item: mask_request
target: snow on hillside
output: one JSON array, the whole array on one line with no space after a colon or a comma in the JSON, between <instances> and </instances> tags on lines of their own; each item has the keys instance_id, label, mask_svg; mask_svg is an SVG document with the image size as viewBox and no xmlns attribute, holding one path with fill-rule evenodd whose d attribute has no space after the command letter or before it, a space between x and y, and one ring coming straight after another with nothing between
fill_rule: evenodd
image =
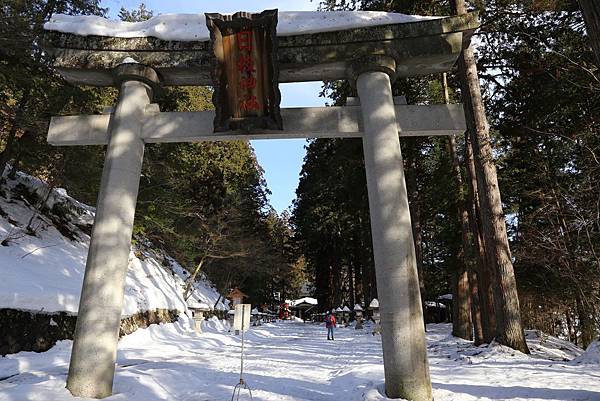
<instances>
[{"instance_id":1,"label":"snow on hillside","mask_svg":"<svg viewBox=\"0 0 600 401\"><path fill-rule=\"evenodd\" d=\"M49 188L43 181L19 172L15 180L8 180L8 191L0 194L0 267L2 274L0 285L0 308L7 308L49 312L63 311L76 314L78 306L94 214L94 209L68 196L64 189L54 189L49 194ZM140 241L131 250L125 292L125 299L122 315L127 316L147 310L168 309L184 312L187 308L182 296L182 287L187 273L176 261L146 242ZM208 282L199 282L192 298L212 307L220 295ZM35 213L35 206L39 199L45 199L43 213ZM28 233L27 225L33 228L34 233ZM223 302L219 302L218 308L224 308Z\"/></svg>"}]
</instances>

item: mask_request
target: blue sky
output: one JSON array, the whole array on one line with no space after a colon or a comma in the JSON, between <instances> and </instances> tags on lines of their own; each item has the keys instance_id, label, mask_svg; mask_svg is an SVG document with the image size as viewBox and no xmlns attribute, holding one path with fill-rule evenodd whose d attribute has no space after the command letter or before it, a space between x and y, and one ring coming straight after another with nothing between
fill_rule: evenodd
<instances>
[{"instance_id":1,"label":"blue sky","mask_svg":"<svg viewBox=\"0 0 600 401\"><path fill-rule=\"evenodd\" d=\"M267 140L251 141L256 153L260 164L263 168L268 187L272 193L270 200L271 205L280 213L291 205L294 198L303 159L305 153L304 148L306 142L303 138L296 140ZM276 8L280 10L297 11L307 11L316 10L319 0L256 0L252 1L230 0L223 0L218 2L202 0L171 0L167 1L147 0L144 2L149 10L159 13L197 13L212 12L231 13L239 11L259 11ZM318 97L322 82L311 82L307 83L279 84L282 95L281 107L296 107L319 106L324 105L326 100ZM121 7L132 9L137 7L141 1L137 0L102 0L102 6L110 9L109 14L112 18L116 18Z\"/></svg>"}]
</instances>

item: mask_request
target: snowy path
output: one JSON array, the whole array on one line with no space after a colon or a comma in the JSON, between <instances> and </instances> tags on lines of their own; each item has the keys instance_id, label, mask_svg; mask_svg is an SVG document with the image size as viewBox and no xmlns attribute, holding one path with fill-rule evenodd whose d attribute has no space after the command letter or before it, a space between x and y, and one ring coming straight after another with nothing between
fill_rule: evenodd
<instances>
[{"instance_id":1,"label":"snowy path","mask_svg":"<svg viewBox=\"0 0 600 401\"><path fill-rule=\"evenodd\" d=\"M326 400L363 401L383 400L376 389L384 382L379 338L351 329L337 329L336 341L327 341L324 329L317 325L287 322L261 326L248 333L245 376L256 401ZM600 401L600 365L577 365L540 359L540 355L560 357L568 354L556 348L565 345L545 343L545 348L538 345L535 358L510 351L502 347L478 348L449 336L449 325L432 325L428 334L432 377L436 401L473 400L579 400ZM240 340L228 333L212 331L195 337L179 324L170 324L139 331L121 340L113 396L106 400L150 401L155 400L203 401L231 400L232 387L238 382ZM22 353L0 359L0 401L38 400L51 401L74 400L64 388L71 342L65 340L44 354Z\"/></svg>"}]
</instances>

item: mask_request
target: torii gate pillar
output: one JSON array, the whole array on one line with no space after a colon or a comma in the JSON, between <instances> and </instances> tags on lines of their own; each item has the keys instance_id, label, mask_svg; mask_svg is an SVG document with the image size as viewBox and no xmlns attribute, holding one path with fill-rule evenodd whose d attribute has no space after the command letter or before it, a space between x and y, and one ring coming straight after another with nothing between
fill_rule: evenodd
<instances>
[{"instance_id":1,"label":"torii gate pillar","mask_svg":"<svg viewBox=\"0 0 600 401\"><path fill-rule=\"evenodd\" d=\"M93 228L81 295L67 382L67 388L78 397L104 398L111 395L114 375L122 307L137 197L143 160L144 144L141 135L145 108L151 102L153 91L151 85L159 82L156 73L151 68L135 64L121 64L115 71L115 84L120 87L119 99L110 122L109 139L97 205L95 221Z\"/></svg>"},{"instance_id":2,"label":"torii gate pillar","mask_svg":"<svg viewBox=\"0 0 600 401\"><path fill-rule=\"evenodd\" d=\"M433 399L429 373L424 326L408 200L398 133L398 126L403 124L397 124L390 79L395 73L394 59L384 61L359 75L356 83L364 126L363 143L375 267L381 319L385 382L386 395L391 398L405 398L411 400L428 401Z\"/></svg>"}]
</instances>

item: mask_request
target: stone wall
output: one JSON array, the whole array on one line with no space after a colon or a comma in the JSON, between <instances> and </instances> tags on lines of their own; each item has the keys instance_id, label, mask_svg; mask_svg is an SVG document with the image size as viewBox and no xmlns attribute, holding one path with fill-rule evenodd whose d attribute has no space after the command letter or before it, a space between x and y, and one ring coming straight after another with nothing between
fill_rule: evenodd
<instances>
[{"instance_id":1,"label":"stone wall","mask_svg":"<svg viewBox=\"0 0 600 401\"><path fill-rule=\"evenodd\" d=\"M58 341L66 339L72 339L75 330L76 316L64 312L50 313L37 312L9 309L0 309L0 356L25 351L43 352L49 349ZM120 337L131 333L140 328L145 328L152 324L163 323L171 323L177 320L179 312L175 310L157 309L152 311L141 312L135 315L124 318L121 322Z\"/></svg>"},{"instance_id":2,"label":"stone wall","mask_svg":"<svg viewBox=\"0 0 600 401\"><path fill-rule=\"evenodd\" d=\"M175 322L178 318L179 312L176 310L157 309L155 310L141 312L135 315L130 316L121 320L121 323L119 335L120 337L132 333L138 329L142 328L146 328L152 324L169 323Z\"/></svg>"}]
</instances>

